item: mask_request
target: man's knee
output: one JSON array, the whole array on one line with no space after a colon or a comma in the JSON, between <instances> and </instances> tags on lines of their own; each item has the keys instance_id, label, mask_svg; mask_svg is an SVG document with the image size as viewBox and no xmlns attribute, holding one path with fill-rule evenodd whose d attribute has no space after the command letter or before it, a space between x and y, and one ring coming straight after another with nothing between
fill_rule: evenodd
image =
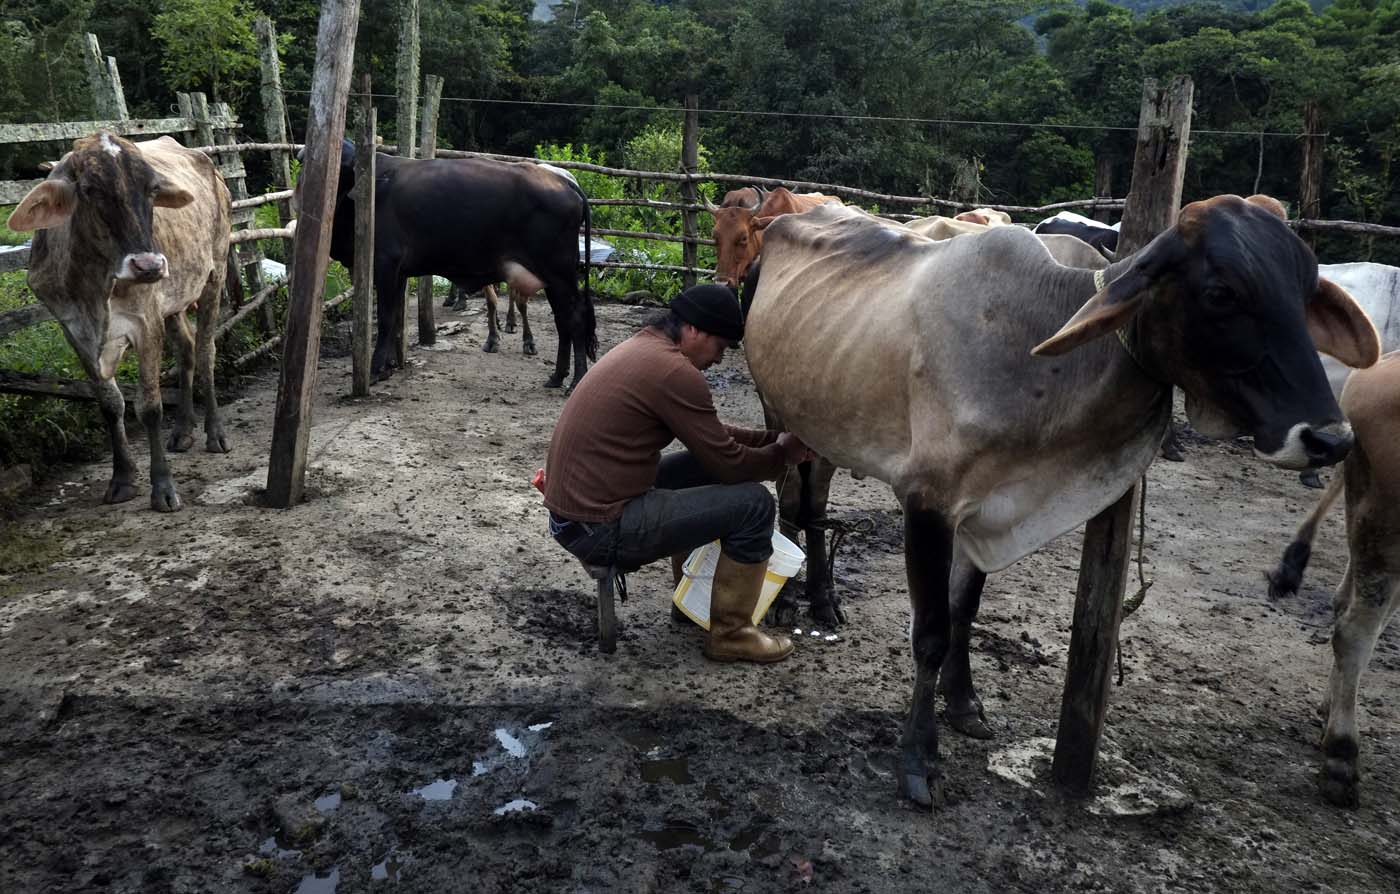
<instances>
[{"instance_id":1,"label":"man's knee","mask_svg":"<svg viewBox=\"0 0 1400 894\"><path fill-rule=\"evenodd\" d=\"M744 502L748 511L749 516L755 525L764 526L771 529L776 516L776 504L771 492L762 484L755 481L740 485Z\"/></svg>"}]
</instances>

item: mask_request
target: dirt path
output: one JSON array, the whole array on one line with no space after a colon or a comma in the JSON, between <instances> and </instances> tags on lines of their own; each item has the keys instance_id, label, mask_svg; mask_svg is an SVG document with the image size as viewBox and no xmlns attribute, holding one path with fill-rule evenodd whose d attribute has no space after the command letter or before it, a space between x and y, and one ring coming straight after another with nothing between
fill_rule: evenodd
<instances>
[{"instance_id":1,"label":"dirt path","mask_svg":"<svg viewBox=\"0 0 1400 894\"><path fill-rule=\"evenodd\" d=\"M1330 591L1344 567L1340 514L1329 521L1302 596L1271 606L1261 580L1315 494L1234 444L1194 444L1184 464L1157 463L1148 476L1148 602L1124 627L1124 684L1114 691L1107 731L1107 783L1176 785L1192 803L1144 817L1103 815L1104 802L1072 803L1005 777L1056 726L1078 557L1076 533L990 579L974 641L974 669L998 733L991 743L945 735L949 804L932 816L902 806L889 767L912 678L898 511L886 487L839 474L832 494L835 518L872 524L846 541L835 569L852 620L835 643L804 636L795 658L773 668L715 667L700 659L698 629L672 624L665 609L668 570L654 565L634 577L617 654L597 653L590 581L543 533L543 509L527 480L541 461L563 395L541 388L549 367L508 336L499 355L481 354L484 322L474 313L441 350L412 350L413 368L351 401L347 360L324 363L312 443L311 500L291 512L259 509L248 495L264 482L276 377L265 376L228 407L234 454L176 456L174 473L188 508L172 518L151 513L144 499L102 507L107 463L78 468L37 495L0 534L0 892L731 891L1382 891L1400 886L1399 634L1385 636L1363 688L1363 807L1352 813L1329 808L1317 797L1316 705L1325 682ZM760 416L741 357L730 357L711 375L725 416L756 424ZM616 305L599 307L603 346L624 339L645 312ZM553 334L541 325L541 352L553 352Z\"/></svg>"}]
</instances>

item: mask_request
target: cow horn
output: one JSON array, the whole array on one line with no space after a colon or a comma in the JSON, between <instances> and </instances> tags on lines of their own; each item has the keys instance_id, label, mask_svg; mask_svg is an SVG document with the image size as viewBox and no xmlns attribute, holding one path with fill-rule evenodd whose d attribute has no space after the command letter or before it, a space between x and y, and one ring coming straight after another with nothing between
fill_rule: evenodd
<instances>
[{"instance_id":1,"label":"cow horn","mask_svg":"<svg viewBox=\"0 0 1400 894\"><path fill-rule=\"evenodd\" d=\"M702 195L701 198L707 211L712 214L720 210L720 206L714 205L706 196Z\"/></svg>"}]
</instances>

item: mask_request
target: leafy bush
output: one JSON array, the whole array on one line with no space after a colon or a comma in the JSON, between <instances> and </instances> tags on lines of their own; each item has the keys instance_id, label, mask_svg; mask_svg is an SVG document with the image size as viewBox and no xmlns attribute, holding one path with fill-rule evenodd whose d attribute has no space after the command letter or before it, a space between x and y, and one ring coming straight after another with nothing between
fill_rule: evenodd
<instances>
[{"instance_id":1,"label":"leafy bush","mask_svg":"<svg viewBox=\"0 0 1400 894\"><path fill-rule=\"evenodd\" d=\"M634 198L673 203L681 200L680 184L674 181L654 181L573 170L584 193L592 199ZM678 211L637 206L614 205L593 207L593 227L681 236L683 232L682 216ZM653 126L645 129L628 143L625 164L635 170L676 171L680 169L681 130L677 127ZM633 291L646 291L667 300L681 289L681 274L667 271L623 268L606 268L593 271L594 290L599 294L617 297ZM618 249L619 260L642 264L680 266L683 262L683 245L679 243L611 236L602 237ZM548 161L572 161L608 166L605 153L587 146L549 144L536 146L536 157ZM714 254L711 246L700 246L698 266L714 267ZM701 212L697 224L700 233L707 236L713 225L711 215ZM708 152L701 146L699 171L708 171ZM712 201L713 184L700 184L699 193Z\"/></svg>"}]
</instances>

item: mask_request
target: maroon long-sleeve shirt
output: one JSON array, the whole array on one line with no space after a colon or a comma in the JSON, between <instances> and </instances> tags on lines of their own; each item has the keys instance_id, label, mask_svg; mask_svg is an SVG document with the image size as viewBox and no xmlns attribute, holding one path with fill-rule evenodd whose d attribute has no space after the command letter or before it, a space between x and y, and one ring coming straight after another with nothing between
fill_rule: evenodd
<instances>
[{"instance_id":1,"label":"maroon long-sleeve shirt","mask_svg":"<svg viewBox=\"0 0 1400 894\"><path fill-rule=\"evenodd\" d=\"M773 432L739 429L719 422L707 381L668 337L647 327L606 354L579 382L556 423L548 455L544 504L561 518L589 522L610 521L620 516L625 504L654 486L661 450L677 438L721 484L777 478L785 467L785 455Z\"/></svg>"}]
</instances>

